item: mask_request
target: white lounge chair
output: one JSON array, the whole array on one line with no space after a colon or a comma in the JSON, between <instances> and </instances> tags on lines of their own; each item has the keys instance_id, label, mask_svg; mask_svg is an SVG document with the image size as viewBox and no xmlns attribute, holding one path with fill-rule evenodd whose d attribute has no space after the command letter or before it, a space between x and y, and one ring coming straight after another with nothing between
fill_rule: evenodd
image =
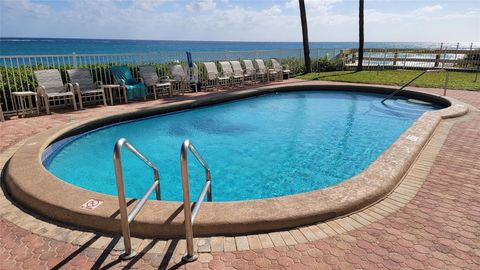
<instances>
[{"instance_id":1,"label":"white lounge chair","mask_svg":"<svg viewBox=\"0 0 480 270\"><path fill-rule=\"evenodd\" d=\"M215 87L219 85L228 86L229 86L230 82L231 81L229 76L225 76L225 74L219 74L216 64L213 62L204 62L204 65L206 69L207 75L206 79L204 83L204 87Z\"/></svg>"},{"instance_id":2,"label":"white lounge chair","mask_svg":"<svg viewBox=\"0 0 480 270\"><path fill-rule=\"evenodd\" d=\"M222 69L222 73L226 76L230 77L232 85L232 86L235 84L243 85L244 79L243 73L235 73L230 62L226 61L221 61L219 62L220 64Z\"/></svg>"},{"instance_id":3,"label":"white lounge chair","mask_svg":"<svg viewBox=\"0 0 480 270\"><path fill-rule=\"evenodd\" d=\"M173 89L179 92L185 93L185 91L190 91L188 80L189 80L187 73L184 68L181 64L171 64L173 65L169 65L170 72L172 76L170 80L173 86Z\"/></svg>"},{"instance_id":4,"label":"white lounge chair","mask_svg":"<svg viewBox=\"0 0 480 270\"><path fill-rule=\"evenodd\" d=\"M93 78L90 73L89 69L72 69L67 71L71 83L70 87L73 87L74 91L78 98L80 109L83 109L83 98L91 98L93 97L98 98L100 97L103 101L104 106L107 106L104 89L101 88L102 82L98 81L93 83Z\"/></svg>"},{"instance_id":5,"label":"white lounge chair","mask_svg":"<svg viewBox=\"0 0 480 270\"><path fill-rule=\"evenodd\" d=\"M257 59L255 60L258 68L258 72L261 73L266 73L267 75L267 80L271 80L273 77L273 80L277 80L278 78L278 73L276 70L272 69L268 69L265 65L264 61L261 59Z\"/></svg>"},{"instance_id":6,"label":"white lounge chair","mask_svg":"<svg viewBox=\"0 0 480 270\"><path fill-rule=\"evenodd\" d=\"M159 77L157 73L156 68L152 66L147 65L145 66L139 66L139 73L142 81L148 89L152 91L155 99L157 99L157 91L163 96L167 91L167 95L172 95L172 86L170 82L168 82L168 77Z\"/></svg>"},{"instance_id":7,"label":"white lounge chair","mask_svg":"<svg viewBox=\"0 0 480 270\"><path fill-rule=\"evenodd\" d=\"M252 77L252 80L256 82L257 80L264 81L267 79L267 75L265 72L261 72L256 70L252 61L253 60L243 60L246 69L245 73L248 77L248 75Z\"/></svg>"},{"instance_id":8,"label":"white lounge chair","mask_svg":"<svg viewBox=\"0 0 480 270\"><path fill-rule=\"evenodd\" d=\"M243 78L243 82L248 82L255 83L255 69L253 66L253 65L252 61L248 60L246 61L250 61L252 68L244 70L241 64L240 65L240 61L230 61L230 64L232 64L233 72L236 74L234 75L238 75L242 74Z\"/></svg>"},{"instance_id":9,"label":"white lounge chair","mask_svg":"<svg viewBox=\"0 0 480 270\"><path fill-rule=\"evenodd\" d=\"M59 70L55 69L50 69L46 70L38 70L34 71L35 76L38 84L37 92L43 99L47 114L50 114L50 110L49 106L50 100L59 100L63 98L65 105L69 100L73 106L74 110L77 110L77 106L75 100L74 90L66 84L63 83Z\"/></svg>"},{"instance_id":10,"label":"white lounge chair","mask_svg":"<svg viewBox=\"0 0 480 270\"><path fill-rule=\"evenodd\" d=\"M272 58L271 60L272 62L273 67L279 74L279 79L282 80L285 73L287 75L287 79L288 81L291 71L288 69L284 69L280 63L277 59Z\"/></svg>"},{"instance_id":11,"label":"white lounge chair","mask_svg":"<svg viewBox=\"0 0 480 270\"><path fill-rule=\"evenodd\" d=\"M189 86L193 86L195 90L195 92L198 92L199 78L199 73L198 66L194 63L193 62L193 67L191 68L188 67L188 65L184 67L184 70L187 75L187 83Z\"/></svg>"},{"instance_id":12,"label":"white lounge chair","mask_svg":"<svg viewBox=\"0 0 480 270\"><path fill-rule=\"evenodd\" d=\"M250 72L247 71L247 72L243 69L240 62L238 61L230 61L231 65L232 65L233 71L236 76L242 76L243 78L243 82L248 81L252 82L252 83L256 82L254 80L254 74L253 70Z\"/></svg>"}]
</instances>

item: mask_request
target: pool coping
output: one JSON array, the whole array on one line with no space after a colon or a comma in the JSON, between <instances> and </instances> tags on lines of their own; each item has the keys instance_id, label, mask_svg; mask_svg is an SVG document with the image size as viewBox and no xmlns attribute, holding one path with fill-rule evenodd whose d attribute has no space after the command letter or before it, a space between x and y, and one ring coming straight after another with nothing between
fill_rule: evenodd
<instances>
[{"instance_id":1,"label":"pool coping","mask_svg":"<svg viewBox=\"0 0 480 270\"><path fill-rule=\"evenodd\" d=\"M434 101L447 102L451 104L449 108L425 113L366 169L357 175L335 186L310 192L269 199L234 202L205 202L197 218L194 228L195 236L230 235L238 235L282 230L315 223L344 215L362 209L383 198L391 192L399 182L435 129L441 119L465 115L468 111L468 105L451 98L411 91L404 91L403 95ZM391 93L395 88L386 87L301 84L301 85L272 86L227 93L219 96L176 102L151 109L125 113L117 113L104 117L82 121L46 131L31 138L14 154L6 168L5 175L6 186L10 194L17 202L41 215L63 223L109 233L120 233L117 197L97 193L80 188L59 180L45 169L41 163L41 153L52 142L75 133L117 121L145 116L168 111L203 106L235 99L281 91L308 90L350 90L380 93ZM161 237L165 238L180 237L184 235L182 202L168 202L148 201L131 226L132 235L143 237ZM93 211L85 211L79 207L90 198L102 200L103 204Z\"/></svg>"}]
</instances>

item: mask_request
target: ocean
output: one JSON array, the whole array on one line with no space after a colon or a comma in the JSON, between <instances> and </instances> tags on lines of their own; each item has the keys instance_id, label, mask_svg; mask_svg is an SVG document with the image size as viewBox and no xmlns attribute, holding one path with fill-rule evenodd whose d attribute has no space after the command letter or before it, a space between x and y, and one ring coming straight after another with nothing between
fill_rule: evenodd
<instances>
[{"instance_id":1,"label":"ocean","mask_svg":"<svg viewBox=\"0 0 480 270\"><path fill-rule=\"evenodd\" d=\"M302 48L302 42L243 42L233 41L229 42L221 41L174 41L152 40L123 40L101 39L74 39L52 38L0 38L0 56L15 55L33 55L70 54L74 52L78 54L106 54L151 52L170 51L191 51L195 52L224 51L272 50L275 49L298 49ZM438 42L365 42L365 48L439 48L442 44ZM354 48L358 47L357 42L310 42L311 49L320 48L331 49ZM461 48L469 48L471 43L460 43ZM458 43L449 43L448 48L455 48ZM479 45L474 43L474 47Z\"/></svg>"}]
</instances>

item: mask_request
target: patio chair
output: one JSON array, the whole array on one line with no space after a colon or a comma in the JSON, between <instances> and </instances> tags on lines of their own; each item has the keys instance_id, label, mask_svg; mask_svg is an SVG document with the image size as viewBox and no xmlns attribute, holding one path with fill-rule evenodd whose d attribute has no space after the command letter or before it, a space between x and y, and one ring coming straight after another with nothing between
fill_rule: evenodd
<instances>
[{"instance_id":1,"label":"patio chair","mask_svg":"<svg viewBox=\"0 0 480 270\"><path fill-rule=\"evenodd\" d=\"M188 79L187 73L185 72L184 67L180 64L172 64L170 65L169 66L170 72L172 75L172 77L170 81L173 85L173 89L174 89L178 92L182 92L182 94L184 94L186 90L190 90L187 83Z\"/></svg>"},{"instance_id":2,"label":"patio chair","mask_svg":"<svg viewBox=\"0 0 480 270\"><path fill-rule=\"evenodd\" d=\"M107 106L104 89L100 86L102 86L102 82L98 81L94 82L93 78L88 69L72 69L67 71L70 82L69 86L75 91L73 92L77 94L78 102L79 100L80 109L83 109L83 98L92 98L90 97L98 98L100 97L103 101L104 106Z\"/></svg>"},{"instance_id":3,"label":"patio chair","mask_svg":"<svg viewBox=\"0 0 480 270\"><path fill-rule=\"evenodd\" d=\"M255 61L257 65L258 69L258 72L267 74L267 80L269 80L272 78L275 80L279 79L278 78L278 73L276 70L267 68L263 60L261 59L256 59Z\"/></svg>"},{"instance_id":4,"label":"patio chair","mask_svg":"<svg viewBox=\"0 0 480 270\"><path fill-rule=\"evenodd\" d=\"M244 77L242 73L240 73L236 74L232 68L232 66L230 62L226 61L221 61L219 62L220 64L222 69L222 73L226 76L230 77L232 85L232 86L235 84L243 85L244 79Z\"/></svg>"},{"instance_id":5,"label":"patio chair","mask_svg":"<svg viewBox=\"0 0 480 270\"><path fill-rule=\"evenodd\" d=\"M267 78L267 74L264 72L257 71L254 66L252 60L243 60L244 64L246 69L245 74L251 76L253 81L257 82L257 79L260 79L260 81L265 81Z\"/></svg>"},{"instance_id":6,"label":"patio chair","mask_svg":"<svg viewBox=\"0 0 480 270\"><path fill-rule=\"evenodd\" d=\"M126 97L126 104L129 100L134 99L142 98L146 101L147 91L144 83L138 82L133 76L131 71L129 67L125 66L112 66L110 69L112 74L115 81L127 94L128 100Z\"/></svg>"},{"instance_id":7,"label":"patio chair","mask_svg":"<svg viewBox=\"0 0 480 270\"><path fill-rule=\"evenodd\" d=\"M247 81L254 82L254 72L250 71L251 72L246 72L242 67L239 61L230 61L232 67L234 72L235 76L242 76L243 78L243 82Z\"/></svg>"},{"instance_id":8,"label":"patio chair","mask_svg":"<svg viewBox=\"0 0 480 270\"><path fill-rule=\"evenodd\" d=\"M287 79L288 81L291 71L288 69L284 69L283 67L277 59L272 58L271 60L272 62L273 68L277 71L279 75L279 79L282 80L285 73L287 75Z\"/></svg>"},{"instance_id":9,"label":"patio chair","mask_svg":"<svg viewBox=\"0 0 480 270\"><path fill-rule=\"evenodd\" d=\"M199 82L199 73L198 66L194 63L193 62L193 67L191 68L188 67L188 65L184 67L184 70L187 75L187 83L189 86L193 86L195 90L195 92L198 92Z\"/></svg>"},{"instance_id":10,"label":"patio chair","mask_svg":"<svg viewBox=\"0 0 480 270\"><path fill-rule=\"evenodd\" d=\"M37 92L43 100L46 109L46 113L50 115L50 109L49 105L51 100L58 100L63 98L65 105L69 100L76 111L77 107L75 100L75 96L72 88L67 85L69 84L64 84L59 70L55 69L49 69L47 70L38 70L34 71L35 77L38 83Z\"/></svg>"},{"instance_id":11,"label":"patio chair","mask_svg":"<svg viewBox=\"0 0 480 270\"><path fill-rule=\"evenodd\" d=\"M155 67L148 65L145 66L139 66L139 72L141 81L146 85L147 89L151 89L153 93L155 99L157 99L157 92L160 92L163 97L166 89L168 95L172 96L172 86L170 82L168 82L168 76L160 77L158 75Z\"/></svg>"},{"instance_id":12,"label":"patio chair","mask_svg":"<svg viewBox=\"0 0 480 270\"><path fill-rule=\"evenodd\" d=\"M205 88L209 86L215 87L219 85L228 86L230 83L230 78L229 76L225 76L225 74L219 74L216 64L213 62L204 62L204 65L206 69L207 74L206 79L204 85Z\"/></svg>"}]
</instances>

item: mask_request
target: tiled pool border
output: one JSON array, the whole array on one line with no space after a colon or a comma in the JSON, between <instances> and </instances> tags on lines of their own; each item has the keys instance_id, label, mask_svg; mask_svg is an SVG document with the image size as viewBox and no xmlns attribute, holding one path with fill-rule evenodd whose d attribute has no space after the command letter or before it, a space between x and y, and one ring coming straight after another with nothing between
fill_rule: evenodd
<instances>
[{"instance_id":1,"label":"tiled pool border","mask_svg":"<svg viewBox=\"0 0 480 270\"><path fill-rule=\"evenodd\" d=\"M289 230L260 234L245 235L234 237L216 237L196 238L195 243L197 250L202 253L215 252L227 252L247 250L256 250L264 248L288 246L305 243L342 234L366 226L386 217L407 205L420 188L429 173L435 159L448 135L451 127L458 121L466 121L468 117L462 117L462 119L440 123L434 134L398 186L382 201L358 212L337 219ZM44 237L81 246L88 244L92 248L102 250L113 241L114 237L98 233L79 230L75 228L59 227L50 222L46 222L23 211L11 202L0 189L0 207L2 207L2 218L7 220L22 228ZM165 240L133 238L134 249L143 253L156 254L165 254L172 245L174 240ZM0 155L0 166L4 166L5 161L26 141L22 141ZM185 250L185 240L178 240L173 252L176 257L181 258ZM113 250L123 250L122 241L118 241Z\"/></svg>"},{"instance_id":2,"label":"tiled pool border","mask_svg":"<svg viewBox=\"0 0 480 270\"><path fill-rule=\"evenodd\" d=\"M446 98L453 105L446 109L426 113L416 122L364 172L332 188L302 194L264 200L228 203L208 203L204 205L197 220L196 235L221 235L225 236L274 231L296 227L342 216L361 209L383 198L396 186L431 135L441 118L453 117L465 114L468 110L466 105L453 99ZM47 131L28 140L12 158L8 167L6 177L8 188L13 197L22 204L48 218L82 227L103 231L119 233L119 222L110 217L119 209L116 197L96 193L75 187L57 179L45 170L40 162L41 152L53 141L68 134L87 129L88 123L105 124L105 118L98 118ZM181 203L167 202L149 202L145 210L141 212L136 223L131 224L133 235L171 238L183 235L183 215L181 215ZM177 106L186 107L199 106L247 96L257 95L276 91L295 90L294 86L274 86L228 93L210 99L183 101L161 106L152 110L135 112L135 117L173 108ZM99 199L105 201L97 210L88 212L78 207L90 198ZM295 89L335 90L346 90L339 86L301 85ZM354 87L349 85L348 90L383 92L391 92L393 88L375 87ZM125 117L125 113L118 113L107 117L110 122ZM413 92L404 92L414 96L419 95L424 98L436 99L439 97ZM418 138L415 142L406 138L412 134ZM37 186L31 185L37 181ZM341 221L331 221L335 224Z\"/></svg>"}]
</instances>

